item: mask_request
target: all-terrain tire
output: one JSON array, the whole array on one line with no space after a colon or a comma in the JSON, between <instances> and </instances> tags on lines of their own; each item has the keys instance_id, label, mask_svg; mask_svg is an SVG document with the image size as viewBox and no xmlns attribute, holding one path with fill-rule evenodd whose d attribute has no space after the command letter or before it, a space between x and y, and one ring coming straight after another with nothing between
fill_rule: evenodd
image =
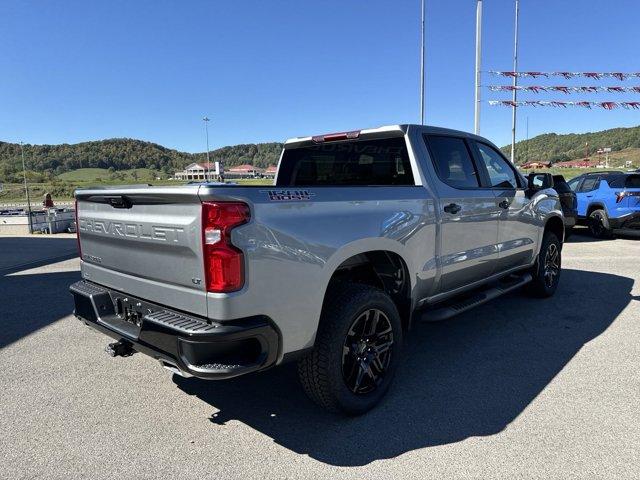
<instances>
[{"instance_id":1,"label":"all-terrain tire","mask_svg":"<svg viewBox=\"0 0 640 480\"><path fill-rule=\"evenodd\" d=\"M588 224L589 230L592 236L596 238L603 239L611 238L613 234L611 229L606 211L602 209L596 209L589 214Z\"/></svg>"},{"instance_id":2,"label":"all-terrain tire","mask_svg":"<svg viewBox=\"0 0 640 480\"><path fill-rule=\"evenodd\" d=\"M531 271L533 279L527 286L527 290L531 295L542 298L549 297L555 293L559 282L561 271L561 254L562 246L558 238L554 233L547 231L543 236L541 248L535 265Z\"/></svg>"},{"instance_id":3,"label":"all-terrain tire","mask_svg":"<svg viewBox=\"0 0 640 480\"><path fill-rule=\"evenodd\" d=\"M331 287L324 305L313 350L298 362L299 377L305 392L314 402L328 411L353 415L363 414L379 403L386 393L392 381L400 357L402 342L402 327L399 313L394 303L388 295L379 289L366 285L346 283L340 283ZM364 316L376 311L381 311L384 324L390 326L391 338L387 333L385 339L392 338L392 344L389 348L388 365L376 382L367 373L367 377L374 389L363 393L356 393L349 387L344 372L345 354L345 344L351 342L353 329Z\"/></svg>"}]
</instances>

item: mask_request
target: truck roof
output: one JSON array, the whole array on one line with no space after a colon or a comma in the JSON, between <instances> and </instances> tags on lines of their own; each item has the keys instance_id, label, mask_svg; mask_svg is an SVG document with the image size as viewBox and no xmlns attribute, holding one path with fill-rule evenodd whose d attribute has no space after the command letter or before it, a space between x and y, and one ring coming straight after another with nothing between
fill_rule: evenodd
<instances>
[{"instance_id":1,"label":"truck roof","mask_svg":"<svg viewBox=\"0 0 640 480\"><path fill-rule=\"evenodd\" d=\"M372 128L351 130L339 133L353 133L358 132L359 136L372 136L390 134L396 132L400 134L405 134L410 129L420 129L423 133L440 134L444 134L469 137L487 141L486 139L471 133L458 130L434 126L415 124L396 124L394 125L388 125ZM285 146L291 147L313 141L316 135L310 136L293 137L285 141ZM332 133L325 133L317 136L335 135Z\"/></svg>"}]
</instances>

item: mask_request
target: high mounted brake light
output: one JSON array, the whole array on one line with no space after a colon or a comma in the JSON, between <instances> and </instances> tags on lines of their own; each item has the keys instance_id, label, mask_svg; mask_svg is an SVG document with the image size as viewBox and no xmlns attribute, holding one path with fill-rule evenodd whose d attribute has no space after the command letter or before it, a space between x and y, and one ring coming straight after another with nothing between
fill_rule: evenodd
<instances>
[{"instance_id":1,"label":"high mounted brake light","mask_svg":"<svg viewBox=\"0 0 640 480\"><path fill-rule=\"evenodd\" d=\"M225 293L241 289L244 283L244 261L242 252L231 243L231 230L236 227L245 223L250 219L250 211L246 204L239 202L202 202L203 253L206 288L208 292Z\"/></svg>"},{"instance_id":2,"label":"high mounted brake light","mask_svg":"<svg viewBox=\"0 0 640 480\"><path fill-rule=\"evenodd\" d=\"M327 134L315 136L312 137L312 139L315 143L319 143L342 140L355 139L359 137L361 132L358 129L357 131L341 132Z\"/></svg>"}]
</instances>

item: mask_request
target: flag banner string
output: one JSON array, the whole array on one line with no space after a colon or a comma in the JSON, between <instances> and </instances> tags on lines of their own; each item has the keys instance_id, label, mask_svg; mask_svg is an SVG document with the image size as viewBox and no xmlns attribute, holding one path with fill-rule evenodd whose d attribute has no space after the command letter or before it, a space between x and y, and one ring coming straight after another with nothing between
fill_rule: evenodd
<instances>
[{"instance_id":1,"label":"flag banner string","mask_svg":"<svg viewBox=\"0 0 640 480\"><path fill-rule=\"evenodd\" d=\"M640 108L640 102L614 102L610 101L606 102L580 101L521 101L499 100L488 100L489 105L497 106L518 107L522 106L545 107L567 108L568 107L580 107L590 109L595 107L607 110L612 110L619 108L639 110Z\"/></svg>"},{"instance_id":2,"label":"flag banner string","mask_svg":"<svg viewBox=\"0 0 640 480\"><path fill-rule=\"evenodd\" d=\"M491 85L486 87L493 91L501 92L522 91L537 93L542 92L559 92L567 94L575 92L582 93L595 93L599 92L616 93L640 93L640 86L625 87L621 86L535 86L522 86L500 85Z\"/></svg>"},{"instance_id":3,"label":"flag banner string","mask_svg":"<svg viewBox=\"0 0 640 480\"><path fill-rule=\"evenodd\" d=\"M565 79L580 78L588 78L596 80L599 80L603 78L614 78L623 81L629 78L640 78L640 72L563 72L559 71L553 72L546 72L528 71L524 72L504 71L489 71L490 74L506 77L531 78L547 77L561 77Z\"/></svg>"}]
</instances>

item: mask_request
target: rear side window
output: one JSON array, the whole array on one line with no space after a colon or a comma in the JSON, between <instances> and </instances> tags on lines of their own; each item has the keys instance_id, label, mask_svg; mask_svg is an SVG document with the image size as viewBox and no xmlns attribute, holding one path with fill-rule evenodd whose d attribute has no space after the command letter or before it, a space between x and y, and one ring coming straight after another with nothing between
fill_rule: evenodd
<instances>
[{"instance_id":1,"label":"rear side window","mask_svg":"<svg viewBox=\"0 0 640 480\"><path fill-rule=\"evenodd\" d=\"M640 175L629 175L625 177L624 186L627 188L640 188Z\"/></svg>"},{"instance_id":2,"label":"rear side window","mask_svg":"<svg viewBox=\"0 0 640 480\"><path fill-rule=\"evenodd\" d=\"M612 187L637 188L640 188L640 175L622 175L619 180L615 184L615 185L610 182L608 183Z\"/></svg>"},{"instance_id":3,"label":"rear side window","mask_svg":"<svg viewBox=\"0 0 640 480\"><path fill-rule=\"evenodd\" d=\"M597 187L598 189L599 181L598 177L593 176L595 177L586 177L583 182L580 188L579 192L589 192L595 190Z\"/></svg>"},{"instance_id":4,"label":"rear side window","mask_svg":"<svg viewBox=\"0 0 640 480\"><path fill-rule=\"evenodd\" d=\"M288 149L284 151L277 182L277 186L355 186L414 185L413 177L405 140L401 137L384 139L343 142L329 142L307 147Z\"/></svg>"},{"instance_id":5,"label":"rear side window","mask_svg":"<svg viewBox=\"0 0 640 480\"><path fill-rule=\"evenodd\" d=\"M446 136L429 135L425 137L437 175L445 183L455 188L477 188L480 186L477 171L473 162L469 151L465 142L462 138Z\"/></svg>"}]
</instances>

